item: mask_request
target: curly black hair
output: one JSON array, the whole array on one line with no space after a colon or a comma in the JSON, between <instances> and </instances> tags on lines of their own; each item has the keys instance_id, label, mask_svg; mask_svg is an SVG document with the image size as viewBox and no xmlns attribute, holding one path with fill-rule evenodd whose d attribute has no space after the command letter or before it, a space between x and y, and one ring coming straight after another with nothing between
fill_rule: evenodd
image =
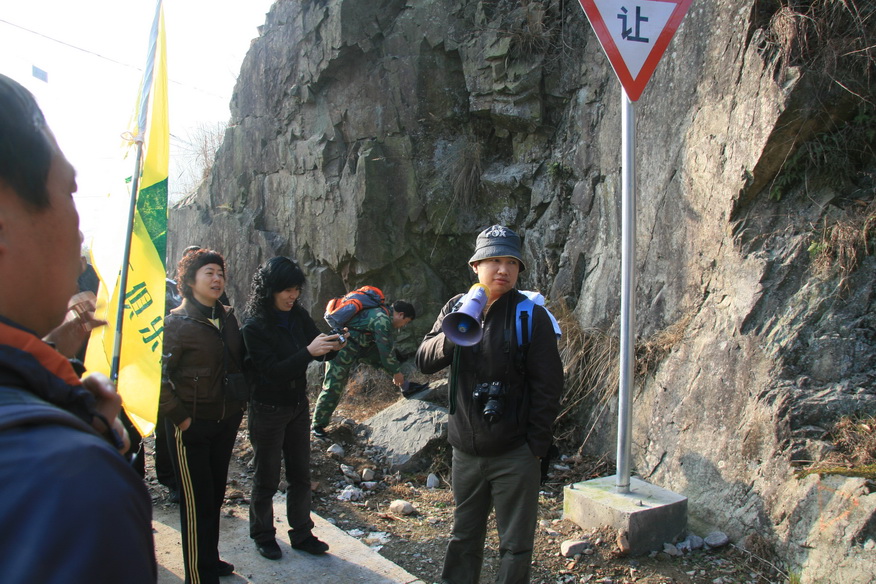
<instances>
[{"instance_id":1,"label":"curly black hair","mask_svg":"<svg viewBox=\"0 0 876 584\"><path fill-rule=\"evenodd\" d=\"M268 260L258 268L252 278L250 294L247 301L245 312L247 316L257 318L264 318L271 314L274 303L274 294L293 287L303 287L306 281L304 273L298 264L292 259L282 256L277 256Z\"/></svg>"},{"instance_id":2,"label":"curly black hair","mask_svg":"<svg viewBox=\"0 0 876 584\"><path fill-rule=\"evenodd\" d=\"M218 264L225 272L225 264L223 256L218 251L207 249L199 249L199 250L186 254L179 260L177 268L177 286L180 293L184 298L193 299L193 293L191 285L194 283L197 271L202 267L209 264Z\"/></svg>"}]
</instances>

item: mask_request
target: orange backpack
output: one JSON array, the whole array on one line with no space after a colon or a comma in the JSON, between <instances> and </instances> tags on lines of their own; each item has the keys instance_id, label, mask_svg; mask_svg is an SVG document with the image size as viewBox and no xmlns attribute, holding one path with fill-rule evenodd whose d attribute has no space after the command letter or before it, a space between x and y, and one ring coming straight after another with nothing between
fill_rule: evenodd
<instances>
[{"instance_id":1,"label":"orange backpack","mask_svg":"<svg viewBox=\"0 0 876 584\"><path fill-rule=\"evenodd\" d=\"M374 308L381 308L389 315L389 311L385 304L385 296L381 290L372 286L363 286L352 291L343 296L334 298L327 303L324 318L331 328L340 330L361 311Z\"/></svg>"}]
</instances>

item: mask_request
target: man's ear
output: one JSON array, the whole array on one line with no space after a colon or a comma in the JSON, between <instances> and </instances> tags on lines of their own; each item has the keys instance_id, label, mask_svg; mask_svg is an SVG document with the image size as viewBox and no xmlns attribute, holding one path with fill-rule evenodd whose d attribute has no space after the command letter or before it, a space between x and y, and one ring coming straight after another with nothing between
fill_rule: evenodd
<instances>
[{"instance_id":1,"label":"man's ear","mask_svg":"<svg viewBox=\"0 0 876 584\"><path fill-rule=\"evenodd\" d=\"M477 273L477 268L479 264L479 262L477 261L473 263L472 262L471 267L474 273Z\"/></svg>"}]
</instances>

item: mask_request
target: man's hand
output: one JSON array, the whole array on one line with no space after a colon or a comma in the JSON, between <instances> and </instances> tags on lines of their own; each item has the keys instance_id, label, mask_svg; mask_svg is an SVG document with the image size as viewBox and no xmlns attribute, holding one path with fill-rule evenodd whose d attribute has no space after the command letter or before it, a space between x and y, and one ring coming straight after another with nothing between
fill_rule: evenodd
<instances>
[{"instance_id":1,"label":"man's hand","mask_svg":"<svg viewBox=\"0 0 876 584\"><path fill-rule=\"evenodd\" d=\"M405 379L404 375L403 374L399 372L393 376L393 383L398 387L402 387L404 383Z\"/></svg>"},{"instance_id":2,"label":"man's hand","mask_svg":"<svg viewBox=\"0 0 876 584\"><path fill-rule=\"evenodd\" d=\"M130 449L131 443L127 432L118 417L121 410L122 400L109 378L100 373L94 373L82 379L83 387L96 397L96 409L112 426L121 439L123 444L120 454L124 454ZM101 420L95 419L91 424L101 434L109 433L110 429L105 427Z\"/></svg>"},{"instance_id":3,"label":"man's hand","mask_svg":"<svg viewBox=\"0 0 876 584\"><path fill-rule=\"evenodd\" d=\"M87 291L72 296L68 304L68 311L64 321L57 327L48 333L44 340L53 344L58 352L68 358L73 358L79 351L89 336L91 331L95 328L106 325L106 321L95 318L96 297L93 292Z\"/></svg>"}]
</instances>

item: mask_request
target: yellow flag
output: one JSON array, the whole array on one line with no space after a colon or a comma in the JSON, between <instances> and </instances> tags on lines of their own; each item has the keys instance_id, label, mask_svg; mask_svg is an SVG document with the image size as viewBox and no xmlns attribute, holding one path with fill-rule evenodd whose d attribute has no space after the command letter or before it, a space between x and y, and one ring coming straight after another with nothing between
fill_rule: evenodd
<instances>
[{"instance_id":1,"label":"yellow flag","mask_svg":"<svg viewBox=\"0 0 876 584\"><path fill-rule=\"evenodd\" d=\"M96 235L92 243L92 260L101 282L98 298L97 317L108 321L108 325L94 331L89 342L85 364L87 369L110 375L117 362L118 387L126 413L142 436L150 434L155 426L161 379L161 363L165 301L165 267L169 146L169 134L165 36L162 5L159 0L150 38L148 59L136 109L136 122L130 133L129 153L133 152L137 162L142 162L139 180L131 180L127 194L130 209L130 190L137 184L136 203L130 233L130 249L122 308L122 325L118 326L120 271L125 259L118 256L118 234L111 233L112 222L108 222L107 230ZM106 206L117 211L124 209L124 205L112 204L112 193ZM118 218L118 224L127 225L130 211ZM118 353L116 338L121 334Z\"/></svg>"}]
</instances>

